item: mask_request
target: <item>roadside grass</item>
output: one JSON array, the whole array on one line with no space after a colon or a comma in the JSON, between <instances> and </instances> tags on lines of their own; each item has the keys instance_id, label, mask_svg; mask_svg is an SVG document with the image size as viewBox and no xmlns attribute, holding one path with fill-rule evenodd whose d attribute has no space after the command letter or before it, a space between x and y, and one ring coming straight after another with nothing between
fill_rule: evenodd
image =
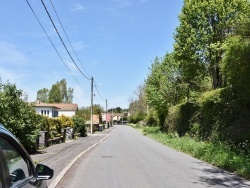
<instances>
[{"instance_id":1,"label":"roadside grass","mask_svg":"<svg viewBox=\"0 0 250 188\"><path fill-rule=\"evenodd\" d=\"M215 143L209 142L205 142L196 140L188 136L179 137L177 133L173 133L167 134L160 132L158 127L145 127L143 130L143 134L156 140L170 147L188 154L196 158L209 163L213 165L221 168L235 173L240 176L250 179L250 154L245 154L241 151L220 142Z\"/></svg>"}]
</instances>

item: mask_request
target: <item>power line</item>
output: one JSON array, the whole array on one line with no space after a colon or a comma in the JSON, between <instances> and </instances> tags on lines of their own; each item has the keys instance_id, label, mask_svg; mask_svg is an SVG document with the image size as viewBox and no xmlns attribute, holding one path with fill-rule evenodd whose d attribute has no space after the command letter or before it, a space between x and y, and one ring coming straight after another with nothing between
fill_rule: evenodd
<instances>
[{"instance_id":1,"label":"power line","mask_svg":"<svg viewBox=\"0 0 250 188\"><path fill-rule=\"evenodd\" d=\"M52 23L60 39L68 54L75 65L79 71L86 79L91 80L90 78L89 78L85 75L83 73L79 68L75 62L67 48L60 35L51 17L43 1L44 0L41 0L42 3L50 19L50 20Z\"/></svg>"},{"instance_id":2,"label":"power line","mask_svg":"<svg viewBox=\"0 0 250 188\"><path fill-rule=\"evenodd\" d=\"M101 96L97 87L95 86L97 86L94 80L94 85L97 91L97 92L101 99L105 101L105 99Z\"/></svg>"},{"instance_id":3,"label":"power line","mask_svg":"<svg viewBox=\"0 0 250 188\"><path fill-rule=\"evenodd\" d=\"M88 75L89 76L90 76L85 69L82 64L80 60L73 47L72 43L71 43L67 34L65 30L59 17L53 3L52 4L52 0L50 0L51 4L58 19L61 26L68 41L72 49L80 64L83 69Z\"/></svg>"},{"instance_id":4,"label":"power line","mask_svg":"<svg viewBox=\"0 0 250 188\"><path fill-rule=\"evenodd\" d=\"M42 27L43 30L50 42L57 54L64 65L69 72L71 73L71 71L67 65L64 61L60 54L56 48L54 44L45 30L43 26L37 16L32 7L28 1L29 0L26 0L27 3L33 13L41 27ZM79 83L76 78L72 75L71 75L74 79L77 84L81 87Z\"/></svg>"}]
</instances>

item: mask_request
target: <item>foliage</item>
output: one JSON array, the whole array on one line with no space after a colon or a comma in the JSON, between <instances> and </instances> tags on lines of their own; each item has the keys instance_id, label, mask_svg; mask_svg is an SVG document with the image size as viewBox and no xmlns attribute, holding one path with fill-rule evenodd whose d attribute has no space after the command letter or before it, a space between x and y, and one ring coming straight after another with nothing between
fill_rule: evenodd
<instances>
[{"instance_id":1,"label":"foliage","mask_svg":"<svg viewBox=\"0 0 250 188\"><path fill-rule=\"evenodd\" d=\"M179 17L180 25L176 30L175 39L175 51L176 57L180 62L181 71L184 79L191 89L195 89L191 85L198 86L200 82L205 76L210 75L212 79L213 88L219 88L223 86L224 79L220 69L220 65L223 54L223 51L221 47L228 35L233 32L233 23L243 14L245 9L249 4L249 2L242 0L224 1L226 0L210 0L206 1L200 0L185 0L182 11Z\"/></svg>"},{"instance_id":2,"label":"foliage","mask_svg":"<svg viewBox=\"0 0 250 188\"><path fill-rule=\"evenodd\" d=\"M50 118L46 116L38 115L40 120L39 126L41 131L47 131L49 134L49 138L53 138L56 137L61 136L61 129L63 128L62 124L60 120L56 118Z\"/></svg>"},{"instance_id":3,"label":"foliage","mask_svg":"<svg viewBox=\"0 0 250 188\"><path fill-rule=\"evenodd\" d=\"M155 126L153 127L145 127L143 128L143 132L144 132L146 136L146 134L155 133L159 133L160 131L160 127Z\"/></svg>"},{"instance_id":4,"label":"foliage","mask_svg":"<svg viewBox=\"0 0 250 188\"><path fill-rule=\"evenodd\" d=\"M72 87L67 88L67 83L65 79L60 80L62 81L55 83L57 84L53 84L50 90L46 88L40 89L37 93L37 100L40 100L41 102L48 103L46 102L53 103L72 103L73 101L73 91L74 91Z\"/></svg>"},{"instance_id":5,"label":"foliage","mask_svg":"<svg viewBox=\"0 0 250 188\"><path fill-rule=\"evenodd\" d=\"M129 117L129 122L135 124L136 124L143 120L145 116L145 114L143 113L136 113L132 115ZM123 120L125 121L124 117Z\"/></svg>"},{"instance_id":6,"label":"foliage","mask_svg":"<svg viewBox=\"0 0 250 188\"><path fill-rule=\"evenodd\" d=\"M185 135L186 133L190 131L191 127L191 121L195 113L197 113L198 108L196 103L187 102L185 103L181 103L175 106L170 107L168 113L166 120L166 128L167 132L176 132L181 136Z\"/></svg>"},{"instance_id":7,"label":"foliage","mask_svg":"<svg viewBox=\"0 0 250 188\"><path fill-rule=\"evenodd\" d=\"M58 119L61 123L63 128L65 128L69 127L73 128L74 124L73 120L69 117L67 116L61 115L63 116L59 116Z\"/></svg>"},{"instance_id":8,"label":"foliage","mask_svg":"<svg viewBox=\"0 0 250 188\"><path fill-rule=\"evenodd\" d=\"M86 125L84 119L79 116L75 115L72 119L74 123L74 126L75 132L80 133L80 136L83 137L87 136Z\"/></svg>"},{"instance_id":9,"label":"foliage","mask_svg":"<svg viewBox=\"0 0 250 188\"><path fill-rule=\"evenodd\" d=\"M159 125L157 114L155 110L151 109L150 109L145 119L146 123L146 125L152 127L150 126L155 126Z\"/></svg>"},{"instance_id":10,"label":"foliage","mask_svg":"<svg viewBox=\"0 0 250 188\"><path fill-rule=\"evenodd\" d=\"M53 84L51 88L48 96L49 97L48 102L51 103L61 103L62 101L60 87L58 84Z\"/></svg>"},{"instance_id":11,"label":"foliage","mask_svg":"<svg viewBox=\"0 0 250 188\"><path fill-rule=\"evenodd\" d=\"M48 98L49 90L46 88L42 88L44 89L40 89L37 93L37 100L41 102L46 103L48 102Z\"/></svg>"},{"instance_id":12,"label":"foliage","mask_svg":"<svg viewBox=\"0 0 250 188\"><path fill-rule=\"evenodd\" d=\"M227 81L228 86L232 88L236 91L234 92L241 91L237 93L242 96L245 100L249 100L250 90L250 81L249 83L250 77L250 40L248 39L244 39L243 37L239 36L233 36L235 37L230 37L224 45L225 53L223 60L222 69L225 75L226 75Z\"/></svg>"},{"instance_id":13,"label":"foliage","mask_svg":"<svg viewBox=\"0 0 250 188\"><path fill-rule=\"evenodd\" d=\"M160 126L164 129L164 123L167 110L170 106L177 103L183 99L183 85L181 84L181 80L179 80L179 73L177 69L178 65L175 60L173 54L167 54L163 60L156 58L153 64L151 65L150 72L146 81L145 82L146 85L145 88L146 99L149 106L157 111Z\"/></svg>"},{"instance_id":14,"label":"foliage","mask_svg":"<svg viewBox=\"0 0 250 188\"><path fill-rule=\"evenodd\" d=\"M24 146L28 152L34 152L36 149L35 143L37 138L39 134L39 130L37 126L39 121L39 119L33 107L26 102L28 97L22 90L17 89L16 85L8 83L3 85L0 81L0 122L16 136Z\"/></svg>"}]
</instances>

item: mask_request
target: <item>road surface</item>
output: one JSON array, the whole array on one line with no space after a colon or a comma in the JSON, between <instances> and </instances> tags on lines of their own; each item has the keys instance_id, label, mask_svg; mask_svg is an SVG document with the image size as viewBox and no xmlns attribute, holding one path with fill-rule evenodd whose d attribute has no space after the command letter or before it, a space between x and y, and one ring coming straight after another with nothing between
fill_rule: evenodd
<instances>
[{"instance_id":1,"label":"road surface","mask_svg":"<svg viewBox=\"0 0 250 188\"><path fill-rule=\"evenodd\" d=\"M223 188L229 187L238 188L245 188L250 187L250 182L205 163L194 158L163 145L143 135L138 131L130 127L123 125L117 125L112 134L95 148L80 158L66 174L59 184L58 183L57 188L74 188L78 187L101 188L155 188L159 187L166 188L206 188L210 187Z\"/></svg>"}]
</instances>

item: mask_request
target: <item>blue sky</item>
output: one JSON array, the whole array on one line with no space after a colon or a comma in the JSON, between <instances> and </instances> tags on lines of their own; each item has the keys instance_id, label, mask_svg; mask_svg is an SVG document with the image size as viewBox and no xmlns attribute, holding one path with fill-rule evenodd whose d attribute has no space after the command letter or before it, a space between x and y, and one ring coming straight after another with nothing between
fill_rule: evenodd
<instances>
[{"instance_id":1,"label":"blue sky","mask_svg":"<svg viewBox=\"0 0 250 188\"><path fill-rule=\"evenodd\" d=\"M133 94L137 87L147 78L148 70L156 56L160 57L164 56L166 52L171 52L173 44L173 34L178 24L178 15L180 12L183 4L183 0L52 0L53 4L74 49L82 64L80 64L69 44L65 36L49 0L43 0L56 26L75 62L81 70L88 78L93 77L99 92L94 88L94 103L105 107L105 99L108 99L108 108L117 107L128 108L130 98L133 98ZM78 104L79 107L86 106L90 106L91 100L91 82L83 76L79 72L64 48L46 13L40 0L29 0L30 4L37 15L41 23L53 42L63 60L62 62L32 12L25 0L19 1L2 0L1 3L0 21L1 25L0 34L0 78L4 84L8 79L10 83L15 83L18 89L21 89L29 94L29 101L35 101L38 89L46 88L50 89L52 85L64 78L67 80L67 86L74 88L74 97L73 102ZM63 62L67 64L67 69Z\"/></svg>"}]
</instances>

